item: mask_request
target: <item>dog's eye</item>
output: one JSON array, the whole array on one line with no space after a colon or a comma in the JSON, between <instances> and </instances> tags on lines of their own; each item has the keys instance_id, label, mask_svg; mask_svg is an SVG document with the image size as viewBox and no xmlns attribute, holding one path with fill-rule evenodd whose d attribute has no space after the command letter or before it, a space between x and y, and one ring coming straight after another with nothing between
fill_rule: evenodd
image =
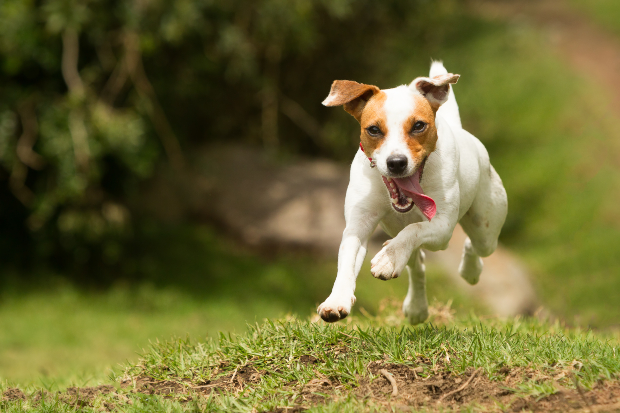
<instances>
[{"instance_id":1,"label":"dog's eye","mask_svg":"<svg viewBox=\"0 0 620 413\"><path fill-rule=\"evenodd\" d=\"M413 126L411 132L416 133L417 133L421 132L425 130L427 124L425 122L421 121L417 121Z\"/></svg>"},{"instance_id":2,"label":"dog's eye","mask_svg":"<svg viewBox=\"0 0 620 413\"><path fill-rule=\"evenodd\" d=\"M378 137L382 135L382 133L381 129L376 126L371 126L365 129L367 130L368 134L374 137Z\"/></svg>"}]
</instances>

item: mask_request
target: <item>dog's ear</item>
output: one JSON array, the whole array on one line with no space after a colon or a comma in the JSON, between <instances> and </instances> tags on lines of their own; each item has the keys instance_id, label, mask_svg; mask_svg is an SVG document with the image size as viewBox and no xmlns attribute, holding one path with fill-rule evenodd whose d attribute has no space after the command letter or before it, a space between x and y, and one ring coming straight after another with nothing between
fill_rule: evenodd
<instances>
[{"instance_id":1,"label":"dog's ear","mask_svg":"<svg viewBox=\"0 0 620 413\"><path fill-rule=\"evenodd\" d=\"M344 109L359 121L364 107L370 98L380 91L378 86L362 84L353 81L343 80L337 80L333 82L329 96L321 103L327 107L344 105Z\"/></svg>"},{"instance_id":2,"label":"dog's ear","mask_svg":"<svg viewBox=\"0 0 620 413\"><path fill-rule=\"evenodd\" d=\"M409 87L423 95L429 102L435 112L441 105L447 101L449 94L449 85L457 83L460 76L461 75L448 73L436 76L431 78L425 77L421 77L417 78L411 83Z\"/></svg>"}]
</instances>

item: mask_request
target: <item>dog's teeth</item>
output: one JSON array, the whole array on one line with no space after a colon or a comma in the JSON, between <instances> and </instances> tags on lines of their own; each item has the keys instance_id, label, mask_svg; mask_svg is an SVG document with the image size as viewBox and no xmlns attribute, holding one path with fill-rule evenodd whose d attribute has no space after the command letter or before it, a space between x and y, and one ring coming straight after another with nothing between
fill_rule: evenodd
<instances>
[{"instance_id":1,"label":"dog's teeth","mask_svg":"<svg viewBox=\"0 0 620 413\"><path fill-rule=\"evenodd\" d=\"M410 199L408 196L407 201L410 203L413 201L411 197Z\"/></svg>"},{"instance_id":2,"label":"dog's teeth","mask_svg":"<svg viewBox=\"0 0 620 413\"><path fill-rule=\"evenodd\" d=\"M397 199L393 198L391 200L392 204L397 204Z\"/></svg>"},{"instance_id":3,"label":"dog's teeth","mask_svg":"<svg viewBox=\"0 0 620 413\"><path fill-rule=\"evenodd\" d=\"M393 188L395 188L395 187L394 183L390 182L390 186Z\"/></svg>"}]
</instances>

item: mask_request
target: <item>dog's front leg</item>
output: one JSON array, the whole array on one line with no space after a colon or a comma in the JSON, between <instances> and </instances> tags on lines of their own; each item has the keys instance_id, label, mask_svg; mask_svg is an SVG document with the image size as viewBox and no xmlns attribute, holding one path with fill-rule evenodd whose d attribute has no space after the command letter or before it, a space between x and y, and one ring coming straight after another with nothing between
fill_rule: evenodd
<instances>
[{"instance_id":1,"label":"dog's front leg","mask_svg":"<svg viewBox=\"0 0 620 413\"><path fill-rule=\"evenodd\" d=\"M338 255L338 270L336 279L330 296L318 307L317 312L324 321L335 322L348 316L356 299L354 294L356 285L356 279L359 273L367 251L368 240L378 224L379 218L376 213L366 212L360 212L353 215L351 219L347 219L347 226L344 232Z\"/></svg>"},{"instance_id":2,"label":"dog's front leg","mask_svg":"<svg viewBox=\"0 0 620 413\"><path fill-rule=\"evenodd\" d=\"M401 274L408 262L413 251L422 248L434 251L446 249L457 221L458 213L453 213L437 214L430 222L422 222L411 224L404 228L398 235L388 242L385 243L382 249L371 261L371 272L374 277L385 280L396 278Z\"/></svg>"}]
</instances>

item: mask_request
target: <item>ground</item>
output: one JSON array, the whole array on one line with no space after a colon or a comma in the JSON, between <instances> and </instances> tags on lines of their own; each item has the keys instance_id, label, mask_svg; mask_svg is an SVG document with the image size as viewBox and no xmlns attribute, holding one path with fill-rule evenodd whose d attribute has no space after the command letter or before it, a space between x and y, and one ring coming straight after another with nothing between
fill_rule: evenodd
<instances>
[{"instance_id":1,"label":"ground","mask_svg":"<svg viewBox=\"0 0 620 413\"><path fill-rule=\"evenodd\" d=\"M334 411L559 411L620 411L620 357L617 353L618 338L567 328L559 324L532 319L486 320L473 317L455 319L447 306L433 307L433 323L413 328L405 325L396 308L389 303L378 317L350 319L348 324L331 325L318 320L302 321L292 318L255 324L243 335L199 342L184 339L155 344L135 363L118 372L109 384L96 387L71 388L58 392L35 389L25 391L11 387L3 387L2 411L162 411L166 410L247 412Z\"/></svg>"}]
</instances>

